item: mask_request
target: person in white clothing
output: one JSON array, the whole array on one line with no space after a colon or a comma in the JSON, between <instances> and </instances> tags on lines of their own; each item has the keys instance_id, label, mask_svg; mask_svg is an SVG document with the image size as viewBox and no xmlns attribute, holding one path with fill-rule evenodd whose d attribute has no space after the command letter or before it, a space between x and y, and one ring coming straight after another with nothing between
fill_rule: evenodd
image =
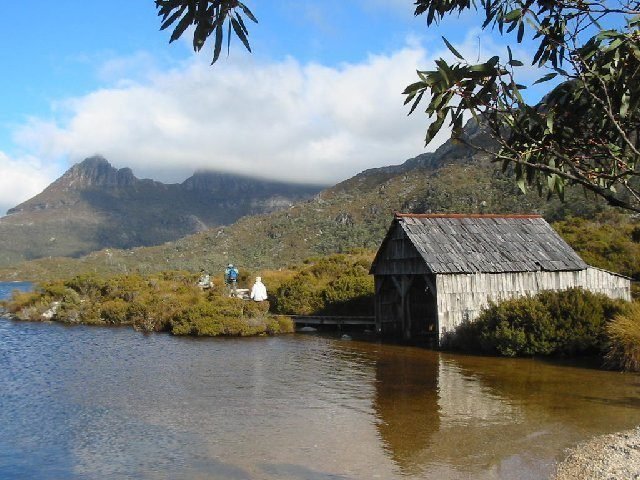
<instances>
[{"instance_id":1,"label":"person in white clothing","mask_svg":"<svg viewBox=\"0 0 640 480\"><path fill-rule=\"evenodd\" d=\"M251 290L250 298L255 301L259 302L267 300L267 291L265 286L262 282L260 277L256 277L255 282Z\"/></svg>"}]
</instances>

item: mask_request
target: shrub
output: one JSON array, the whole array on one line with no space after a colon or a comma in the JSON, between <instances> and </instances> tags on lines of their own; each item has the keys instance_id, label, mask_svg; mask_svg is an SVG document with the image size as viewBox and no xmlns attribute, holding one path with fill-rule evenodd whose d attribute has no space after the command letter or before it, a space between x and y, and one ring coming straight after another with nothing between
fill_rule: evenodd
<instances>
[{"instance_id":1,"label":"shrub","mask_svg":"<svg viewBox=\"0 0 640 480\"><path fill-rule=\"evenodd\" d=\"M100 317L106 324L120 325L128 323L128 303L118 297L117 299L104 301L100 306Z\"/></svg>"},{"instance_id":2,"label":"shrub","mask_svg":"<svg viewBox=\"0 0 640 480\"><path fill-rule=\"evenodd\" d=\"M275 313L293 315L329 314L334 315L362 315L373 314L373 279L368 273L371 260L369 256L361 254L338 254L316 259L308 259L298 273L292 278L283 282L273 296L272 309Z\"/></svg>"},{"instance_id":3,"label":"shrub","mask_svg":"<svg viewBox=\"0 0 640 480\"><path fill-rule=\"evenodd\" d=\"M545 305L555 322L557 347L554 353L566 355L585 354L596 354L604 351L606 342L605 329L606 323L621 311L622 303L601 294L595 294L579 288L574 288L563 291L546 291L538 295L539 300Z\"/></svg>"},{"instance_id":4,"label":"shrub","mask_svg":"<svg viewBox=\"0 0 640 480\"><path fill-rule=\"evenodd\" d=\"M14 314L19 312L29 307L32 307L41 300L41 295L37 292L24 292L17 290L13 290L11 299L2 303L7 312Z\"/></svg>"},{"instance_id":5,"label":"shrub","mask_svg":"<svg viewBox=\"0 0 640 480\"><path fill-rule=\"evenodd\" d=\"M625 310L614 317L613 321L608 324L606 328L606 333L608 338L609 350L606 355L605 359L607 365L613 368L618 368L629 371L640 371L640 303L632 303Z\"/></svg>"},{"instance_id":6,"label":"shrub","mask_svg":"<svg viewBox=\"0 0 640 480\"><path fill-rule=\"evenodd\" d=\"M264 302L249 302L233 298L219 297L222 303L201 302L190 306L175 314L171 322L171 334L178 335L214 336L222 335L239 336L248 336L262 334L288 333L294 331L293 321L287 318L275 318L268 315L268 304Z\"/></svg>"},{"instance_id":7,"label":"shrub","mask_svg":"<svg viewBox=\"0 0 640 480\"><path fill-rule=\"evenodd\" d=\"M274 312L281 314L288 314L309 315L317 312L322 309L325 305L321 289L316 286L310 276L302 274L289 281L284 282L274 295Z\"/></svg>"},{"instance_id":8,"label":"shrub","mask_svg":"<svg viewBox=\"0 0 640 480\"><path fill-rule=\"evenodd\" d=\"M190 306L175 314L171 321L170 328L171 333L175 335L206 335L215 336L219 335L224 331L218 315L213 305L209 303L200 302Z\"/></svg>"},{"instance_id":9,"label":"shrub","mask_svg":"<svg viewBox=\"0 0 640 480\"><path fill-rule=\"evenodd\" d=\"M285 333L293 333L295 330L295 324L291 317L285 316L279 316L271 318L266 327L266 332L271 335Z\"/></svg>"},{"instance_id":10,"label":"shrub","mask_svg":"<svg viewBox=\"0 0 640 480\"><path fill-rule=\"evenodd\" d=\"M480 349L484 352L506 356L533 355L538 353L549 354L553 352L556 346L555 341L555 327L550 315L538 298L525 297L496 304L491 304L487 310L482 313L478 319Z\"/></svg>"},{"instance_id":11,"label":"shrub","mask_svg":"<svg viewBox=\"0 0 640 480\"><path fill-rule=\"evenodd\" d=\"M374 315L374 287L373 278L367 274L366 276L344 275L329 283L322 293L325 306L322 313L342 315Z\"/></svg>"},{"instance_id":12,"label":"shrub","mask_svg":"<svg viewBox=\"0 0 640 480\"><path fill-rule=\"evenodd\" d=\"M510 356L549 355L578 355L603 353L606 345L605 326L623 307L623 302L610 299L604 295L594 294L585 290L575 288L563 291L545 291L534 297L524 297L505 301L498 304L493 303L479 315L476 321L459 326L450 341L451 346L458 349Z\"/></svg>"}]
</instances>

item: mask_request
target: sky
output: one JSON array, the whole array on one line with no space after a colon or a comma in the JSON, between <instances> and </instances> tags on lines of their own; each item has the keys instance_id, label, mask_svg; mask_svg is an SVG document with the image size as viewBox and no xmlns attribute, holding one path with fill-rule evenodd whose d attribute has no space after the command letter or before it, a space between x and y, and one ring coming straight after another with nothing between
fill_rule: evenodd
<instances>
[{"instance_id":1,"label":"sky","mask_svg":"<svg viewBox=\"0 0 640 480\"><path fill-rule=\"evenodd\" d=\"M449 136L445 130L426 149L423 142L429 119L419 111L408 117L402 93L405 86L416 81L416 69L432 69L436 58L452 58L441 39L442 34L473 62L506 53L504 40L478 28L481 22L475 12L452 18L427 29L425 17L414 17L412 0L245 0L260 22L249 26L253 54L246 52L237 37L232 38L231 50L211 67L213 47L207 43L200 53L193 52L189 35L169 45L170 29L161 31L153 0L23 0L4 4L0 32L0 93L0 213L37 194L74 164L92 155L101 154L116 168L130 167L136 176L171 183L181 182L201 168L275 179L318 184L334 184L369 168L398 164L423 152L432 151ZM527 48L515 48L517 58L528 58Z\"/></svg>"}]
</instances>

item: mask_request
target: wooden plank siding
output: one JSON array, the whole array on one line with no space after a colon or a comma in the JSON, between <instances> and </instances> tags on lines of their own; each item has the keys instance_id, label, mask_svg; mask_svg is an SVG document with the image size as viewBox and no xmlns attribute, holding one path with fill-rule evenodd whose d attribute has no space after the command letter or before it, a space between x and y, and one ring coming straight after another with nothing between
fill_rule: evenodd
<instances>
[{"instance_id":1,"label":"wooden plank siding","mask_svg":"<svg viewBox=\"0 0 640 480\"><path fill-rule=\"evenodd\" d=\"M465 320L473 321L479 315L480 311L492 301L496 302L528 295L534 295L544 290L564 290L575 287L580 287L595 293L601 293L613 298L630 300L630 279L591 267L584 270L551 272L515 272L499 274L489 274L485 273L440 275L436 276L438 319L440 338L448 332L452 331Z\"/></svg>"}]
</instances>

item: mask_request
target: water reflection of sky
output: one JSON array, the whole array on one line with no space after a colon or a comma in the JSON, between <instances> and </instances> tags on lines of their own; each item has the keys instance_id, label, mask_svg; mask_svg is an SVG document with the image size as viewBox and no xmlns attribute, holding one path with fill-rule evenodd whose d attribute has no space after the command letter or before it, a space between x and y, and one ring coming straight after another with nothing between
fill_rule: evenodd
<instances>
[{"instance_id":1,"label":"water reflection of sky","mask_svg":"<svg viewBox=\"0 0 640 480\"><path fill-rule=\"evenodd\" d=\"M638 377L553 365L540 362L454 356L414 348L301 336L246 339L196 339L142 334L126 329L107 329L0 321L0 478L82 478L270 479L517 478L539 478L549 472L564 448L597 433L630 427L640 422L640 405L627 400L639 394Z\"/></svg>"}]
</instances>

